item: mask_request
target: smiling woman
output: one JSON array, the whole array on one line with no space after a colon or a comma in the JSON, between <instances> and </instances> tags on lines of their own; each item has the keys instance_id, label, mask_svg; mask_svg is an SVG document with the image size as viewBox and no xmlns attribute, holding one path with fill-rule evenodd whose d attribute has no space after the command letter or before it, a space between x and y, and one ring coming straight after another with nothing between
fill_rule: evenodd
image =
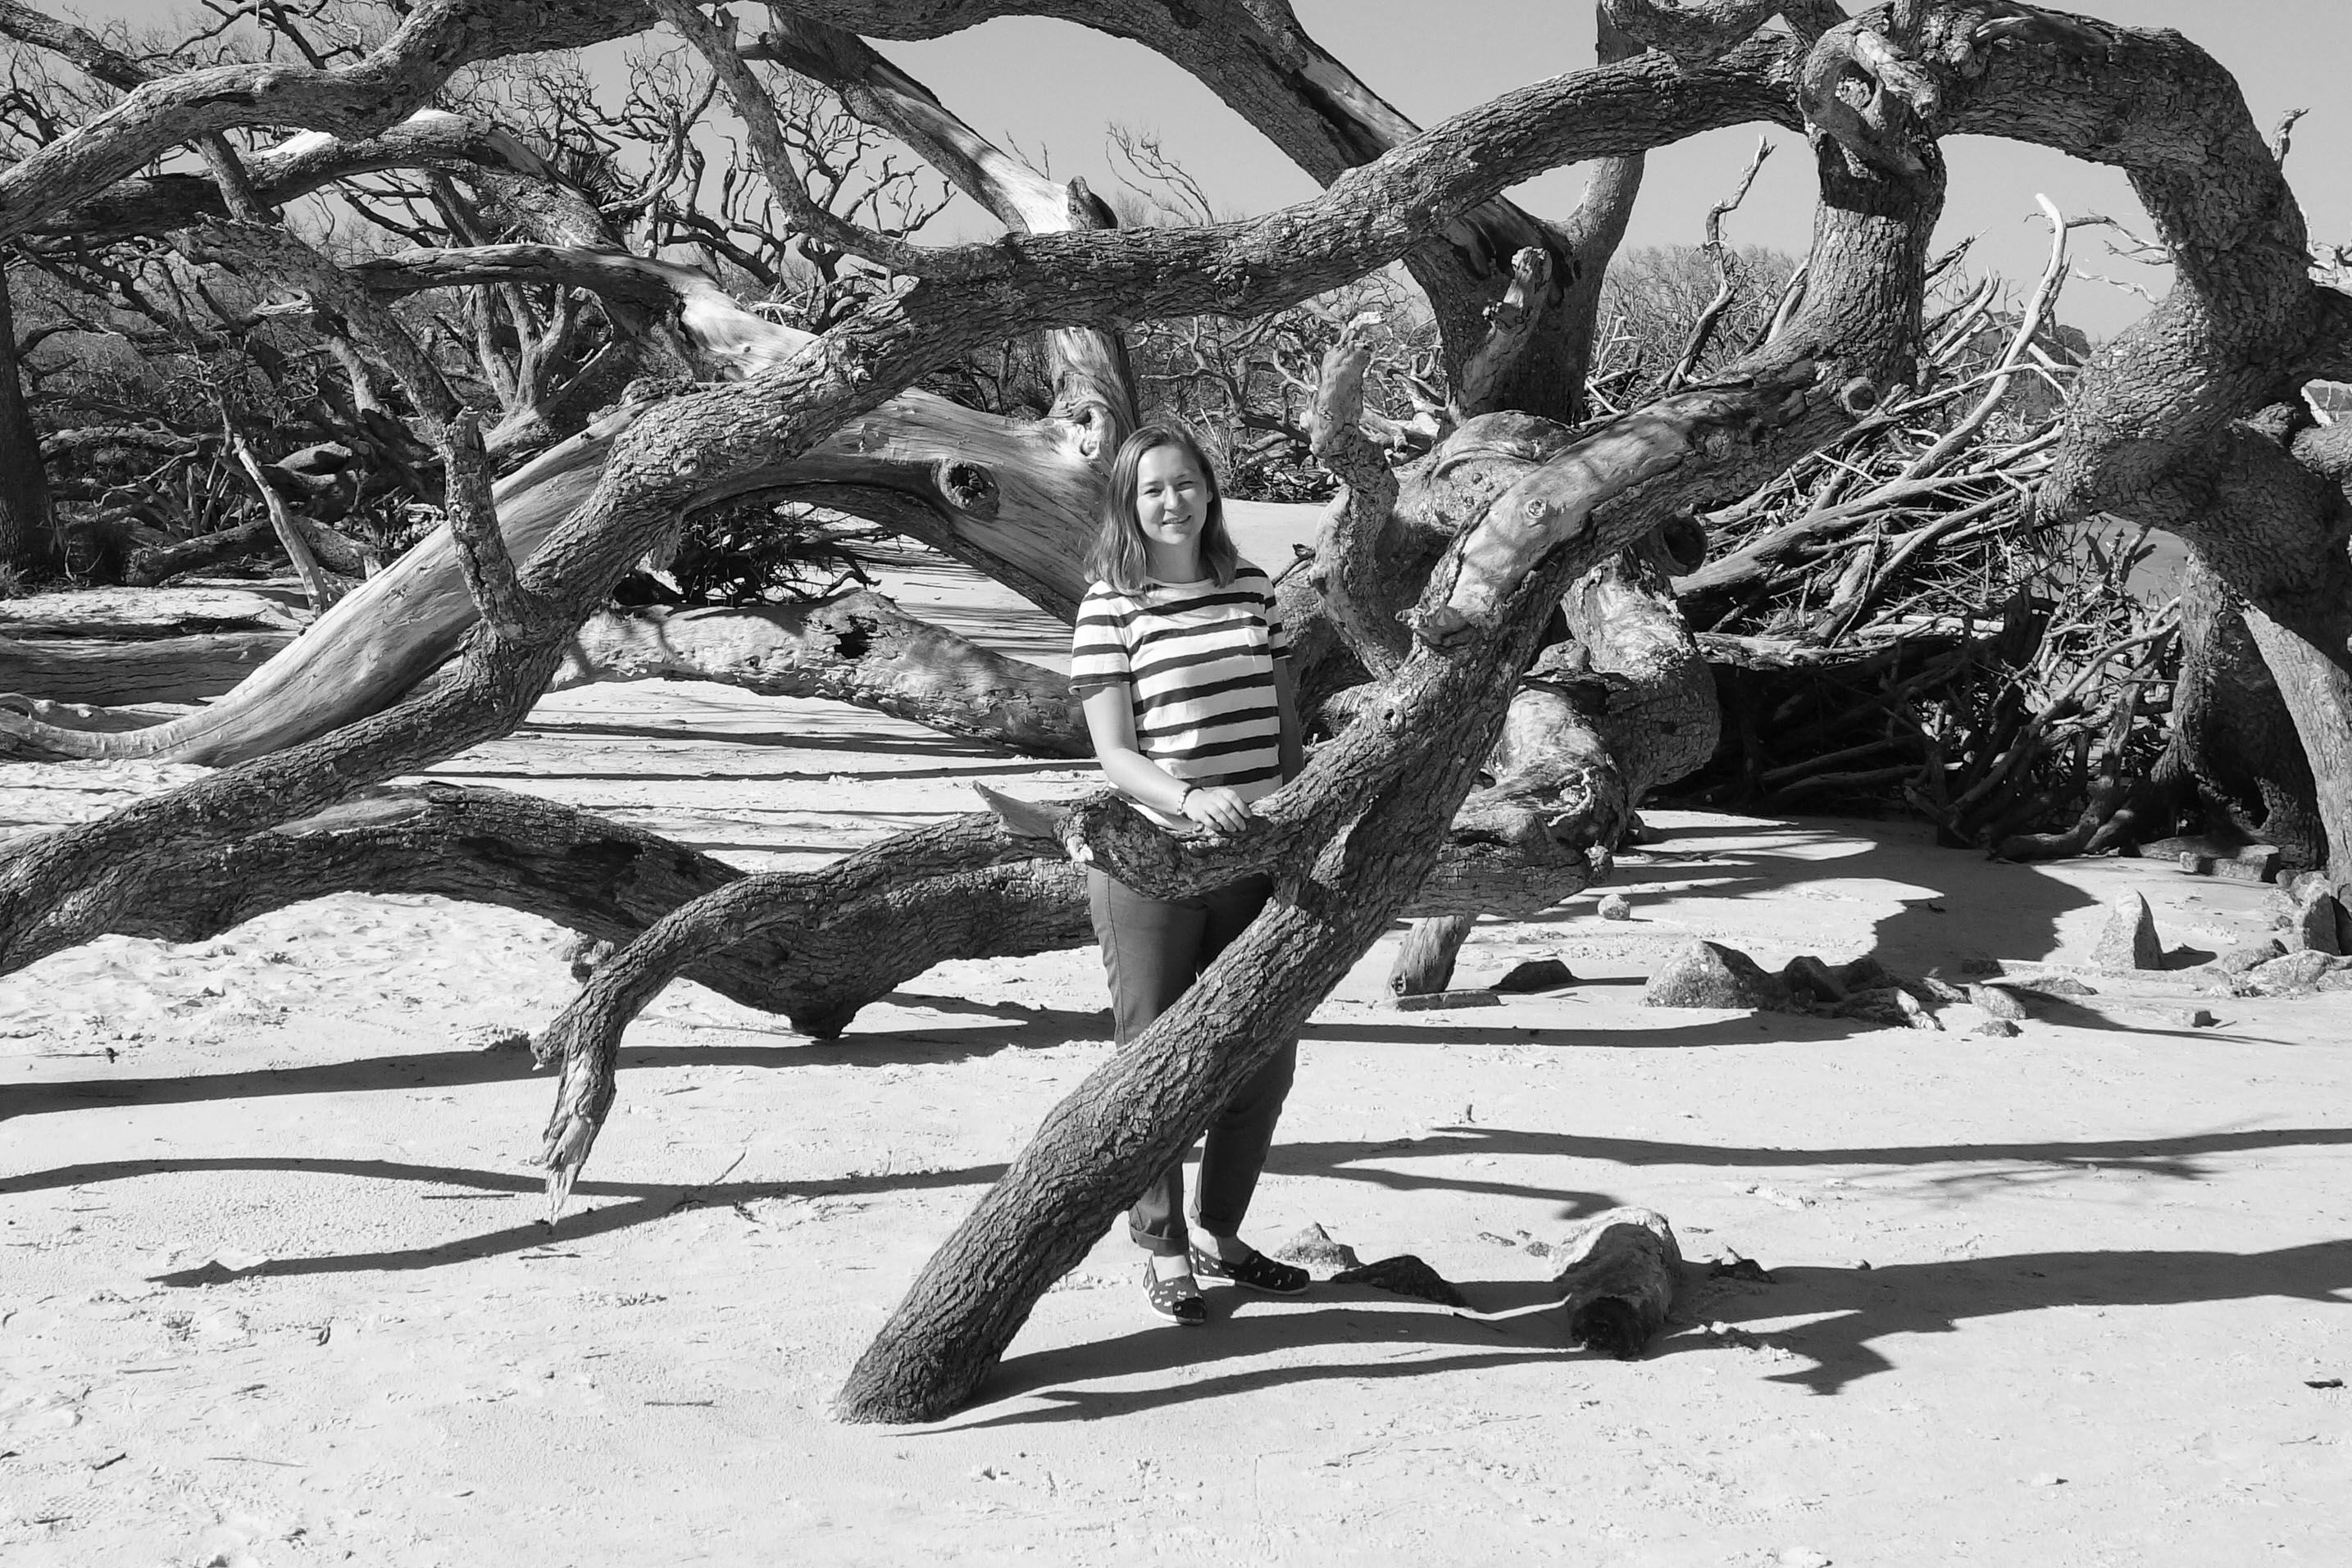
<instances>
[{"instance_id":1,"label":"smiling woman","mask_svg":"<svg viewBox=\"0 0 2352 1568\"><path fill-rule=\"evenodd\" d=\"M1268 797L1299 768L1303 747L1289 672L1289 647L1265 574L1239 559L1226 529L1215 474L1196 442L1179 430L1149 425L1127 439L1111 465L1092 563L1098 575L1079 611L1070 672L1106 778L1160 823L1233 837L1250 826L1249 802ZM1208 1321L1195 1273L1278 1294L1298 1294L1308 1283L1304 1270L1266 1259L1237 1237L1296 1070L1296 1039L1278 1049L1223 1103L1209 1127L1192 1212L1198 1239L1190 1238L1182 1214L1181 1157L1148 1186L1129 1214L1130 1236L1150 1256L1144 1284L1150 1310L1181 1325ZM1089 904L1112 990L1116 1040L1123 1046L1139 1037L1261 913L1275 889L1264 872L1175 899L1152 897L1098 868L1089 871Z\"/></svg>"}]
</instances>

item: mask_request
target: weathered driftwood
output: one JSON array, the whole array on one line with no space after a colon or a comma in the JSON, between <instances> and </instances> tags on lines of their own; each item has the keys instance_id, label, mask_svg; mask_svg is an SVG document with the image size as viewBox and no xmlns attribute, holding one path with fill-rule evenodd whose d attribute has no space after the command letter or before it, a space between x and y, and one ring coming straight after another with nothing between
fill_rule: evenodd
<instances>
[{"instance_id":1,"label":"weathered driftwood","mask_svg":"<svg viewBox=\"0 0 2352 1568\"><path fill-rule=\"evenodd\" d=\"M1571 1341L1624 1360L1637 1357L1669 1318L1681 1281L1684 1260L1671 1226L1664 1216L1646 1208L1622 1206L1591 1217L1561 1245L1566 1262L1556 1277Z\"/></svg>"},{"instance_id":2,"label":"weathered driftwood","mask_svg":"<svg viewBox=\"0 0 2352 1568\"><path fill-rule=\"evenodd\" d=\"M236 589L184 587L170 589L100 589L37 594L0 601L0 636L26 640L49 639L144 640L203 633L262 631L299 632L310 622L306 613L266 594Z\"/></svg>"},{"instance_id":3,"label":"weathered driftwood","mask_svg":"<svg viewBox=\"0 0 2352 1568\"><path fill-rule=\"evenodd\" d=\"M123 582L131 587L152 586L184 573L196 572L222 563L243 559L269 550L278 542L278 519L272 515L202 536L132 552L124 565ZM363 579L371 564L366 550L346 534L299 513L288 512L286 520L320 567L347 579Z\"/></svg>"},{"instance_id":4,"label":"weathered driftwood","mask_svg":"<svg viewBox=\"0 0 2352 1568\"><path fill-rule=\"evenodd\" d=\"M952 632L916 620L878 592L861 591L822 602L761 606L663 609L603 613L583 623L550 689L593 683L662 678L717 681L768 695L840 700L1033 755L1079 758L1092 756L1083 720L1061 674L984 649Z\"/></svg>"},{"instance_id":5,"label":"weathered driftwood","mask_svg":"<svg viewBox=\"0 0 2352 1568\"><path fill-rule=\"evenodd\" d=\"M29 714L40 703L107 706L149 704L187 704L204 701L231 689L293 640L291 632L243 632L118 642L87 639L0 640L0 690ZM105 720L91 715L65 719L77 728L98 728ZM152 715L126 718L125 727L139 727L157 721Z\"/></svg>"}]
</instances>

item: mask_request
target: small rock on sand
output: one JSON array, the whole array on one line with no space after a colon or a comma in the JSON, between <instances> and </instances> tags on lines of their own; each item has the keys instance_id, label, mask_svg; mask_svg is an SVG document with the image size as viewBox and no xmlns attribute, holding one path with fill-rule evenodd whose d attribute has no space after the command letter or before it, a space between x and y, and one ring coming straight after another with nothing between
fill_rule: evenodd
<instances>
[{"instance_id":1,"label":"small rock on sand","mask_svg":"<svg viewBox=\"0 0 2352 1568\"><path fill-rule=\"evenodd\" d=\"M1615 921L1626 921L1632 918L1630 904L1622 894L1612 893L1603 896L1598 903L1597 913L1601 919Z\"/></svg>"},{"instance_id":2,"label":"small rock on sand","mask_svg":"<svg viewBox=\"0 0 2352 1568\"><path fill-rule=\"evenodd\" d=\"M1742 952L1714 942L1696 941L1675 952L1651 978L1642 996L1643 1005L1651 1007L1788 1009L1790 1003L1789 988Z\"/></svg>"},{"instance_id":3,"label":"small rock on sand","mask_svg":"<svg viewBox=\"0 0 2352 1568\"><path fill-rule=\"evenodd\" d=\"M2143 894L2128 891L2115 898L2095 949L2093 962L2101 967L2117 970L2160 970L2164 967L2163 949L2151 912Z\"/></svg>"},{"instance_id":4,"label":"small rock on sand","mask_svg":"<svg viewBox=\"0 0 2352 1568\"><path fill-rule=\"evenodd\" d=\"M2343 950L2338 925L2343 907L2323 878L2308 873L2296 879L2292 890L2294 901L2285 939L2288 948L2339 956Z\"/></svg>"},{"instance_id":5,"label":"small rock on sand","mask_svg":"<svg viewBox=\"0 0 2352 1568\"><path fill-rule=\"evenodd\" d=\"M1320 1224L1309 1224L1287 1240L1272 1254L1276 1259L1315 1270L1343 1270L1360 1268L1361 1260L1351 1247L1335 1240Z\"/></svg>"},{"instance_id":6,"label":"small rock on sand","mask_svg":"<svg viewBox=\"0 0 2352 1568\"><path fill-rule=\"evenodd\" d=\"M1491 988L1496 992L1528 993L1566 988L1577 983L1577 977L1565 964L1557 958L1543 958L1521 962L1495 982Z\"/></svg>"},{"instance_id":7,"label":"small rock on sand","mask_svg":"<svg viewBox=\"0 0 2352 1568\"><path fill-rule=\"evenodd\" d=\"M2320 951L2308 949L2291 952L2256 966L2246 972L2246 978L2266 992L2273 993L2308 989L2346 962L2342 957Z\"/></svg>"},{"instance_id":8,"label":"small rock on sand","mask_svg":"<svg viewBox=\"0 0 2352 1568\"><path fill-rule=\"evenodd\" d=\"M2060 975L2016 983L2016 989L2050 997L2076 998L2098 995L2096 989L2086 983L2072 977Z\"/></svg>"},{"instance_id":9,"label":"small rock on sand","mask_svg":"<svg viewBox=\"0 0 2352 1568\"><path fill-rule=\"evenodd\" d=\"M2232 946L2217 960L2217 966L2224 974L2240 975L2284 954L2286 946L2275 936Z\"/></svg>"},{"instance_id":10,"label":"small rock on sand","mask_svg":"<svg viewBox=\"0 0 2352 1568\"><path fill-rule=\"evenodd\" d=\"M1968 1000L1994 1019L2019 1020L2028 1016L2026 1009L2014 991L2007 987L1979 984L1968 988Z\"/></svg>"},{"instance_id":11,"label":"small rock on sand","mask_svg":"<svg viewBox=\"0 0 2352 1568\"><path fill-rule=\"evenodd\" d=\"M2021 1026L2016 1022L2005 1018L1991 1018L1979 1025L1974 1031L1978 1035L1997 1038L2014 1038L2021 1033Z\"/></svg>"}]
</instances>

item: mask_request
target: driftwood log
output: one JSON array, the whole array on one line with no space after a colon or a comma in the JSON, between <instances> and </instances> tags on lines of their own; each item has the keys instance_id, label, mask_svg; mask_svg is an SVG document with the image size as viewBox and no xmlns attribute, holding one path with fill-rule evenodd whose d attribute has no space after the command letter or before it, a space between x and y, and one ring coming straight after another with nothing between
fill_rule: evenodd
<instances>
[{"instance_id":1,"label":"driftwood log","mask_svg":"<svg viewBox=\"0 0 2352 1568\"><path fill-rule=\"evenodd\" d=\"M1684 1261L1671 1226L1664 1216L1645 1208L1624 1206L1591 1217L1561 1244L1567 1260L1556 1277L1570 1341L1622 1359L1637 1358L1668 1320L1681 1282Z\"/></svg>"}]
</instances>

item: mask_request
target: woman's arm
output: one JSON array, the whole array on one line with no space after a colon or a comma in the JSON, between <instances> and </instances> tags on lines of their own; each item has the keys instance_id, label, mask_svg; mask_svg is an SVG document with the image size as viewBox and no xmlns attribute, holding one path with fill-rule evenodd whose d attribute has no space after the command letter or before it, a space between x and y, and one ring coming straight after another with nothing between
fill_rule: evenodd
<instances>
[{"instance_id":1,"label":"woman's arm","mask_svg":"<svg viewBox=\"0 0 2352 1568\"><path fill-rule=\"evenodd\" d=\"M1217 832L1238 832L1247 824L1247 807L1231 789L1217 785L1186 786L1139 751L1134 735L1131 699L1124 685L1092 687L1082 697L1082 707L1096 755L1110 782L1129 799L1171 815L1178 815Z\"/></svg>"}]
</instances>

